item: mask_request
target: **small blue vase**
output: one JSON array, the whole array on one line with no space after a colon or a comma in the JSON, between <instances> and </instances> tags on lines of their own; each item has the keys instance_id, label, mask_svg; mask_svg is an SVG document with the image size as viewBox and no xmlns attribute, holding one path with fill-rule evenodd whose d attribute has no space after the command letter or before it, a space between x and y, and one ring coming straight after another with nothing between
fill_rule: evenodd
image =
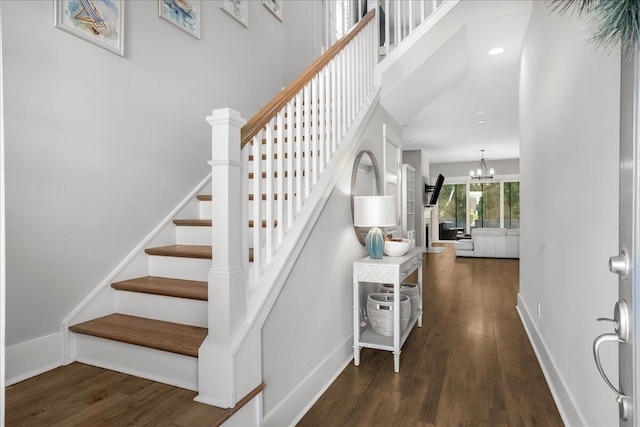
<instances>
[{"instance_id":1,"label":"small blue vase","mask_svg":"<svg viewBox=\"0 0 640 427\"><path fill-rule=\"evenodd\" d=\"M365 246L369 255L370 259L381 259L383 255L384 243L384 234L380 228L375 227L371 228L366 237L365 242Z\"/></svg>"}]
</instances>

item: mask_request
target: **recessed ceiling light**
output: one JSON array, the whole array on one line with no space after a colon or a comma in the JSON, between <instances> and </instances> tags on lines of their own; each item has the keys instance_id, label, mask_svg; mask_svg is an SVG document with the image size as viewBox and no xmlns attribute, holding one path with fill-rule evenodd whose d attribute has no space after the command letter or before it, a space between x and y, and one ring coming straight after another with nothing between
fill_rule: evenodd
<instances>
[{"instance_id":1,"label":"recessed ceiling light","mask_svg":"<svg viewBox=\"0 0 640 427\"><path fill-rule=\"evenodd\" d=\"M485 111L478 111L477 114L485 114Z\"/></svg>"},{"instance_id":2,"label":"recessed ceiling light","mask_svg":"<svg viewBox=\"0 0 640 427\"><path fill-rule=\"evenodd\" d=\"M484 120L478 120L478 123L481 124L485 124L486 121Z\"/></svg>"},{"instance_id":3,"label":"recessed ceiling light","mask_svg":"<svg viewBox=\"0 0 640 427\"><path fill-rule=\"evenodd\" d=\"M488 53L491 55L495 55L500 54L504 52L504 48L503 48L497 47L499 48L494 48L489 51Z\"/></svg>"}]
</instances>

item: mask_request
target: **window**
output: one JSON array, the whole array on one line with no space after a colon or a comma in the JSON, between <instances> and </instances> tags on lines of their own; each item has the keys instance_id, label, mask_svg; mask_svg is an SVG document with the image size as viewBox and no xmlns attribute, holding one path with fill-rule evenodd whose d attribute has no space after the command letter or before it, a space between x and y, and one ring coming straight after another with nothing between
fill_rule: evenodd
<instances>
[{"instance_id":1,"label":"window","mask_svg":"<svg viewBox=\"0 0 640 427\"><path fill-rule=\"evenodd\" d=\"M452 184L443 186L438 198L438 213L440 222L446 221L451 222L454 228L466 228L466 184Z\"/></svg>"},{"instance_id":2,"label":"window","mask_svg":"<svg viewBox=\"0 0 640 427\"><path fill-rule=\"evenodd\" d=\"M513 229L520 229L519 220L519 182L504 182L504 189L503 197L504 201L504 228Z\"/></svg>"},{"instance_id":3,"label":"window","mask_svg":"<svg viewBox=\"0 0 640 427\"><path fill-rule=\"evenodd\" d=\"M489 182L474 182L447 184L443 185L437 202L439 229L464 229L464 233L468 233L474 228L499 228L520 229L519 181L495 180ZM452 236L446 237L439 236L439 240L447 240Z\"/></svg>"},{"instance_id":4,"label":"window","mask_svg":"<svg viewBox=\"0 0 640 427\"><path fill-rule=\"evenodd\" d=\"M471 228L500 228L500 183L474 183L470 185L470 214Z\"/></svg>"}]
</instances>

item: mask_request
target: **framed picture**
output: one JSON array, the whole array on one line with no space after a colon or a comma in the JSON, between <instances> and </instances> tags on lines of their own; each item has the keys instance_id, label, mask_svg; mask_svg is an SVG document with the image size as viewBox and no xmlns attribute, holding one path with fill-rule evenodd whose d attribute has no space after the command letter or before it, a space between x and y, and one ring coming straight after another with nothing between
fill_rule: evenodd
<instances>
[{"instance_id":1,"label":"framed picture","mask_svg":"<svg viewBox=\"0 0 640 427\"><path fill-rule=\"evenodd\" d=\"M124 0L54 0L54 23L55 27L92 43L116 54L124 57Z\"/></svg>"},{"instance_id":2,"label":"framed picture","mask_svg":"<svg viewBox=\"0 0 640 427\"><path fill-rule=\"evenodd\" d=\"M266 7L281 21L283 20L283 0L263 0L263 5Z\"/></svg>"},{"instance_id":3,"label":"framed picture","mask_svg":"<svg viewBox=\"0 0 640 427\"><path fill-rule=\"evenodd\" d=\"M158 0L159 4L159 16L196 38L200 39L200 15L199 0Z\"/></svg>"},{"instance_id":4,"label":"framed picture","mask_svg":"<svg viewBox=\"0 0 640 427\"><path fill-rule=\"evenodd\" d=\"M246 27L248 27L248 0L220 0L220 7L232 16Z\"/></svg>"}]
</instances>

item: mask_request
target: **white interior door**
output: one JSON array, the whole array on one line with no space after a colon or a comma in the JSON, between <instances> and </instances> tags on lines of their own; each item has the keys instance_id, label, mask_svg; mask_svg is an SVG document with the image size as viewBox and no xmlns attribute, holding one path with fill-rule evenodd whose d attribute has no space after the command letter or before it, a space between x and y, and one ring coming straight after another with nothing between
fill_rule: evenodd
<instances>
[{"instance_id":1,"label":"white interior door","mask_svg":"<svg viewBox=\"0 0 640 427\"><path fill-rule=\"evenodd\" d=\"M621 69L621 104L619 222L619 254L609 260L609 270L619 275L619 299L614 308L613 319L597 319L611 322L613 331L595 338L593 351L597 366L605 381L613 391L620 410L620 425L627 427L640 427L640 418L637 413L640 408L639 394L640 338L640 313L638 312L640 292L640 250L638 246L640 242L640 138L638 125L640 118L639 104L640 94L640 55L637 48L631 60L623 58ZM602 367L599 361L599 350L602 345L618 345L619 369L618 379L608 378L606 371L608 367Z\"/></svg>"}]
</instances>

